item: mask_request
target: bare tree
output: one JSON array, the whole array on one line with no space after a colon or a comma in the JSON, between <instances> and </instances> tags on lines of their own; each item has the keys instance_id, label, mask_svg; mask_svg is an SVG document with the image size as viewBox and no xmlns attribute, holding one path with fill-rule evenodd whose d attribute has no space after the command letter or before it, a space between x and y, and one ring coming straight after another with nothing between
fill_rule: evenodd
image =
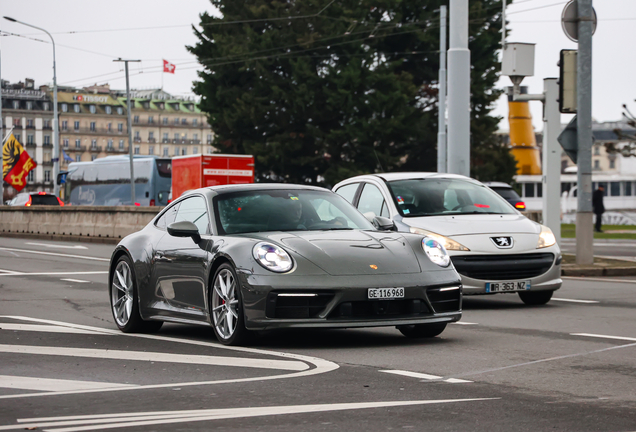
<instances>
[{"instance_id":1,"label":"bare tree","mask_svg":"<svg viewBox=\"0 0 636 432\"><path fill-rule=\"evenodd\" d=\"M606 151L611 154L620 154L625 157L636 157L636 117L631 113L626 104L622 104L624 109L623 116L626 120L628 126L632 128L631 130L614 129L614 132L618 138L618 142L610 142L605 144Z\"/></svg>"}]
</instances>

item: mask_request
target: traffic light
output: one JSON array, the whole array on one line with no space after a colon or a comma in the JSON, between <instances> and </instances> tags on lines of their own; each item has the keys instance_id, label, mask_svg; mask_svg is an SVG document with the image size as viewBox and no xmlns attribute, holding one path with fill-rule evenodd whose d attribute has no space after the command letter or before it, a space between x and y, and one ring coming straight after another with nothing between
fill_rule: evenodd
<instances>
[{"instance_id":1,"label":"traffic light","mask_svg":"<svg viewBox=\"0 0 636 432\"><path fill-rule=\"evenodd\" d=\"M560 50L559 71L559 111L562 113L566 113L573 114L577 113L577 50Z\"/></svg>"},{"instance_id":2,"label":"traffic light","mask_svg":"<svg viewBox=\"0 0 636 432\"><path fill-rule=\"evenodd\" d=\"M56 183L59 185L66 183L66 179L69 172L67 171L61 171L57 176Z\"/></svg>"}]
</instances>

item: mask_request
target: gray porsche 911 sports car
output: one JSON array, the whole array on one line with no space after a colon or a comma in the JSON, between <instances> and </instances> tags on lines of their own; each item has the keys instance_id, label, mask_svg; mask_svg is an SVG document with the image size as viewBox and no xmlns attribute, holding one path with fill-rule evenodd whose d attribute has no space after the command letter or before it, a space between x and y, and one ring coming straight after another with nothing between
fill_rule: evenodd
<instances>
[{"instance_id":1,"label":"gray porsche 911 sports car","mask_svg":"<svg viewBox=\"0 0 636 432\"><path fill-rule=\"evenodd\" d=\"M251 184L210 187L196 190L176 200L164 209L142 230L126 237L118 244L111 258L109 277L111 308L117 326L124 332L156 332L164 321L211 326L222 344L242 344L256 330L301 327L354 327L395 326L407 337L435 337L450 323L461 319L461 282L443 246L434 239L415 234L393 232L393 221L377 216L373 224L337 194L322 188L282 184Z\"/></svg>"}]
</instances>

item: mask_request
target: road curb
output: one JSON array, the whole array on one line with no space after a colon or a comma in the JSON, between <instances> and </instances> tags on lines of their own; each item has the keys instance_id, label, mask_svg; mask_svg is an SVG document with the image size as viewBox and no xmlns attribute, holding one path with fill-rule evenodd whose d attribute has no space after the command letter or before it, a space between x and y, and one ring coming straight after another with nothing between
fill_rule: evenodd
<instances>
[{"instance_id":1,"label":"road curb","mask_svg":"<svg viewBox=\"0 0 636 432\"><path fill-rule=\"evenodd\" d=\"M592 277L597 276L636 276L636 266L632 267L581 267L573 266L569 268L565 268L562 265L561 276L575 276L579 277L584 276Z\"/></svg>"},{"instance_id":2,"label":"road curb","mask_svg":"<svg viewBox=\"0 0 636 432\"><path fill-rule=\"evenodd\" d=\"M49 240L58 241L81 242L93 243L116 244L122 239L109 237L68 235L54 234L23 233L22 233L4 232L0 233L0 237L15 238Z\"/></svg>"}]
</instances>

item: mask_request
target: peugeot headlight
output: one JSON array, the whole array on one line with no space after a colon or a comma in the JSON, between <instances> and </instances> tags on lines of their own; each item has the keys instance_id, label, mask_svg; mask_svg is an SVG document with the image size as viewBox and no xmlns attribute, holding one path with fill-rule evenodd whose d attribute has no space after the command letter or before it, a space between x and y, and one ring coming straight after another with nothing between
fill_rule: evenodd
<instances>
[{"instance_id":1,"label":"peugeot headlight","mask_svg":"<svg viewBox=\"0 0 636 432\"><path fill-rule=\"evenodd\" d=\"M548 247L553 245L556 243L556 239L551 229L545 226L541 225L541 231L539 235L539 241L538 239L537 249L542 248Z\"/></svg>"},{"instance_id":2,"label":"peugeot headlight","mask_svg":"<svg viewBox=\"0 0 636 432\"><path fill-rule=\"evenodd\" d=\"M253 256L263 267L271 271L281 273L289 271L293 265L293 261L287 252L281 248L272 244L262 242L255 245L253 249Z\"/></svg>"},{"instance_id":3,"label":"peugeot headlight","mask_svg":"<svg viewBox=\"0 0 636 432\"><path fill-rule=\"evenodd\" d=\"M441 243L446 250L461 251L470 251L470 249L451 239L441 235L425 230L420 228L410 227L410 232L413 233L423 235L434 239Z\"/></svg>"},{"instance_id":4,"label":"peugeot headlight","mask_svg":"<svg viewBox=\"0 0 636 432\"><path fill-rule=\"evenodd\" d=\"M434 238L430 237L424 237L422 240L422 247L424 251L430 260L434 263L438 265L443 267L447 267L450 263L450 258L446 250L441 242Z\"/></svg>"}]
</instances>

